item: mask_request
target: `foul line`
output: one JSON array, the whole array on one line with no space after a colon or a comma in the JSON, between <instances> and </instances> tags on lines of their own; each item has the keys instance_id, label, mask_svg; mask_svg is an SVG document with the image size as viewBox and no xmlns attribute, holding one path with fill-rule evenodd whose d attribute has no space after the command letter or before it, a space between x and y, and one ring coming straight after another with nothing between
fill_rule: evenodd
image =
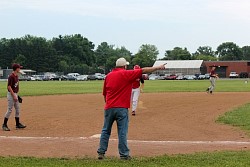
<instances>
[{"instance_id":1,"label":"foul line","mask_svg":"<svg viewBox=\"0 0 250 167\"><path fill-rule=\"evenodd\" d=\"M219 145L250 145L250 141L153 141L135 140L128 140L129 143L136 143L155 144L193 144L200 145L200 144ZM0 140L3 139L22 140L62 140L66 141L83 140L87 140L96 139L100 138L95 135L88 137L30 137L12 136L0 136ZM118 139L109 139L112 141L118 141Z\"/></svg>"}]
</instances>

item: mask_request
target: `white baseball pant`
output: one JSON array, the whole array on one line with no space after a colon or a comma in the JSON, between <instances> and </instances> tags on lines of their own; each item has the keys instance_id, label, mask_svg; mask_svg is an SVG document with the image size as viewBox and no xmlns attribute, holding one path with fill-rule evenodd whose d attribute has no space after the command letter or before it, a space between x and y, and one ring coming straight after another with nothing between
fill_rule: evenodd
<instances>
[{"instance_id":1,"label":"white baseball pant","mask_svg":"<svg viewBox=\"0 0 250 167\"><path fill-rule=\"evenodd\" d=\"M5 118L9 118L12 112L13 108L14 105L14 107L16 112L15 113L15 117L19 117L20 111L20 106L18 100L16 103L14 100L10 92L8 92L7 95L8 102L8 106L7 111L5 115ZM19 96L16 94L15 92L15 96Z\"/></svg>"},{"instance_id":2,"label":"white baseball pant","mask_svg":"<svg viewBox=\"0 0 250 167\"><path fill-rule=\"evenodd\" d=\"M135 88L137 89L132 89L132 95L131 99L132 103L132 111L136 111L138 104L140 92L140 88Z\"/></svg>"}]
</instances>

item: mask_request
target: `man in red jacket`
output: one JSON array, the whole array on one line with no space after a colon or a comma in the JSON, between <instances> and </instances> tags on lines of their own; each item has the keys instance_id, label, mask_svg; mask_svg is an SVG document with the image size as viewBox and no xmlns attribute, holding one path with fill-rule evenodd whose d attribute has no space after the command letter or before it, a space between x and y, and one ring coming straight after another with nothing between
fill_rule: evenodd
<instances>
[{"instance_id":1,"label":"man in red jacket","mask_svg":"<svg viewBox=\"0 0 250 167\"><path fill-rule=\"evenodd\" d=\"M129 120L128 115L128 108L130 108L130 104L132 89L132 84L134 81L142 76L142 73L149 73L153 72L157 70L165 69L165 64L160 66L152 67L146 67L141 69L131 70L126 70L129 63L123 58L119 58L116 62L116 67L106 77L103 88L103 94L105 102L104 123L101 135L99 148L97 152L98 154L98 159L103 159L108 147L108 144L110 136L113 123L115 120L117 123L118 134L119 142L118 146L119 150L120 158L126 160L131 159L127 142L128 124Z\"/></svg>"}]
</instances>

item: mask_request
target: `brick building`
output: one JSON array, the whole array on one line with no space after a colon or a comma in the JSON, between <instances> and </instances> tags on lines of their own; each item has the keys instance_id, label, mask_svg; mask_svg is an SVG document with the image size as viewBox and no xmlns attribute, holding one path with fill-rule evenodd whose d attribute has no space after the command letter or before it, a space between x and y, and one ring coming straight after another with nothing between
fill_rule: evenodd
<instances>
[{"instance_id":1,"label":"brick building","mask_svg":"<svg viewBox=\"0 0 250 167\"><path fill-rule=\"evenodd\" d=\"M201 73L209 73L213 65L220 66L220 67L216 69L216 73L220 75L219 76L223 78L228 77L229 77L231 71L232 72L238 72L236 73L241 74L246 73L248 76L249 78L250 70L250 61L204 61L202 64Z\"/></svg>"}]
</instances>

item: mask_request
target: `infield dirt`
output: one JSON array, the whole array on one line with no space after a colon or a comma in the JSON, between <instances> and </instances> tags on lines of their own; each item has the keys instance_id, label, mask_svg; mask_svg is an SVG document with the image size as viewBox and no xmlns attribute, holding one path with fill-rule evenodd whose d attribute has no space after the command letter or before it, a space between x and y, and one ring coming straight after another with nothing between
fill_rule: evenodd
<instances>
[{"instance_id":1,"label":"infield dirt","mask_svg":"<svg viewBox=\"0 0 250 167\"><path fill-rule=\"evenodd\" d=\"M244 150L250 148L250 140L245 133L237 128L226 125L215 123L218 116L232 109L249 102L250 93L216 93L212 96L205 93L145 93L141 95L137 115L134 117L130 116L129 135L129 144L132 156L150 156L166 154L189 153L204 151L229 150ZM82 95L59 95L51 96L23 97L24 101L21 107L21 121L28 126L25 130L15 130L14 115L14 110L9 122L10 132L6 132L0 131L0 156L24 156L47 157L71 157L96 156L96 151L98 147L99 139L92 135L100 134L103 123L103 110L104 102L101 94L86 94ZM111 138L110 145L107 156L118 156L117 145L117 138L116 125L114 124ZM0 99L0 120L3 120L3 116L6 110L6 98ZM232 143L224 141L234 141Z\"/></svg>"}]
</instances>

